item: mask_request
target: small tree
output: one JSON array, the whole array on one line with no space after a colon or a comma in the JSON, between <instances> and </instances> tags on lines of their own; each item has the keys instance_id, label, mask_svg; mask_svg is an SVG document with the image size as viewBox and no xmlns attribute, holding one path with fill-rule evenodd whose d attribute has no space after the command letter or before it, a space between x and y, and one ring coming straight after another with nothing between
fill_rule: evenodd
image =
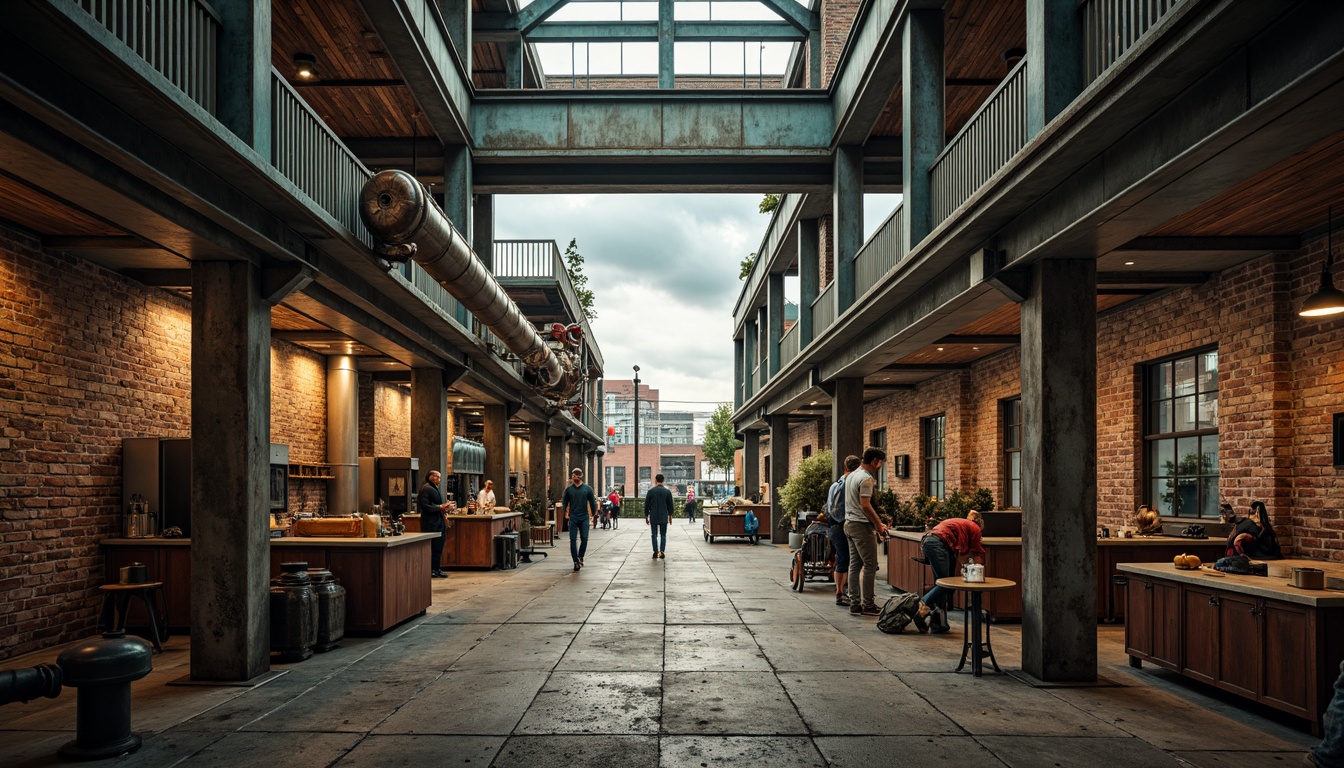
<instances>
[{"instance_id":1,"label":"small tree","mask_svg":"<svg viewBox=\"0 0 1344 768\"><path fill-rule=\"evenodd\" d=\"M703 453L712 468L726 471L733 466L735 453L743 444L735 438L735 431L731 419L731 409L728 403L721 403L714 411L706 427L703 445Z\"/></svg>"},{"instance_id":2,"label":"small tree","mask_svg":"<svg viewBox=\"0 0 1344 768\"><path fill-rule=\"evenodd\" d=\"M822 511L825 507L827 492L832 482L833 463L833 453L829 450L823 450L802 461L797 470L790 475L784 486L777 489L781 506L786 513L779 522L779 528L789 529L798 512L805 511Z\"/></svg>"},{"instance_id":3,"label":"small tree","mask_svg":"<svg viewBox=\"0 0 1344 768\"><path fill-rule=\"evenodd\" d=\"M759 204L759 212L763 214L773 212L778 206L781 201L780 195L766 193Z\"/></svg>"},{"instance_id":4,"label":"small tree","mask_svg":"<svg viewBox=\"0 0 1344 768\"><path fill-rule=\"evenodd\" d=\"M579 301L580 306L586 317L590 320L596 319L597 315L594 307L595 299L593 291L586 287L589 279L583 272L584 257L579 253L576 243L576 238L572 238L564 253L567 274Z\"/></svg>"},{"instance_id":5,"label":"small tree","mask_svg":"<svg viewBox=\"0 0 1344 768\"><path fill-rule=\"evenodd\" d=\"M751 253L748 257L744 258L740 264L740 270L739 279L744 280L749 276L756 262L757 257L757 253Z\"/></svg>"}]
</instances>

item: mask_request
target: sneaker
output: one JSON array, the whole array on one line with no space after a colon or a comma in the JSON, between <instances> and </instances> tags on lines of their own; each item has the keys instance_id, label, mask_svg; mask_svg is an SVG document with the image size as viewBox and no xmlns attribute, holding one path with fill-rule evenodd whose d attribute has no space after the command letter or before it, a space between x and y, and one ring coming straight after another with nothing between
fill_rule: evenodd
<instances>
[{"instance_id":1,"label":"sneaker","mask_svg":"<svg viewBox=\"0 0 1344 768\"><path fill-rule=\"evenodd\" d=\"M874 604L872 605L866 605L862 607L861 612L864 615L880 615L881 609ZM852 605L851 607L851 613L852 611Z\"/></svg>"},{"instance_id":2,"label":"sneaker","mask_svg":"<svg viewBox=\"0 0 1344 768\"><path fill-rule=\"evenodd\" d=\"M660 554L656 551L652 553L652 559L658 559L659 555Z\"/></svg>"},{"instance_id":3,"label":"sneaker","mask_svg":"<svg viewBox=\"0 0 1344 768\"><path fill-rule=\"evenodd\" d=\"M862 615L863 611L861 607L852 603L849 607L849 613L852 615Z\"/></svg>"},{"instance_id":4,"label":"sneaker","mask_svg":"<svg viewBox=\"0 0 1344 768\"><path fill-rule=\"evenodd\" d=\"M837 606L850 606L850 601L848 597L844 595L838 595L835 602Z\"/></svg>"},{"instance_id":5,"label":"sneaker","mask_svg":"<svg viewBox=\"0 0 1344 768\"><path fill-rule=\"evenodd\" d=\"M660 559L665 559L665 554L662 550L657 553L657 557Z\"/></svg>"},{"instance_id":6,"label":"sneaker","mask_svg":"<svg viewBox=\"0 0 1344 768\"><path fill-rule=\"evenodd\" d=\"M573 570L576 572L580 570L581 566L580 562L576 561L573 566Z\"/></svg>"}]
</instances>

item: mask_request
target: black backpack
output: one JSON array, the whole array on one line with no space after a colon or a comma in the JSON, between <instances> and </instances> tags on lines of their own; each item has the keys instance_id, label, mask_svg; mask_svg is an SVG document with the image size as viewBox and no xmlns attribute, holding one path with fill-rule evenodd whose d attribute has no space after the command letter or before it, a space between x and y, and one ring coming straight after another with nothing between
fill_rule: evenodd
<instances>
[{"instance_id":1,"label":"black backpack","mask_svg":"<svg viewBox=\"0 0 1344 768\"><path fill-rule=\"evenodd\" d=\"M892 596L887 600L880 613L877 622L877 626L880 631L890 634L898 634L903 632L904 628L912 622L915 613L918 609L920 600L917 594L909 592L905 592Z\"/></svg>"}]
</instances>

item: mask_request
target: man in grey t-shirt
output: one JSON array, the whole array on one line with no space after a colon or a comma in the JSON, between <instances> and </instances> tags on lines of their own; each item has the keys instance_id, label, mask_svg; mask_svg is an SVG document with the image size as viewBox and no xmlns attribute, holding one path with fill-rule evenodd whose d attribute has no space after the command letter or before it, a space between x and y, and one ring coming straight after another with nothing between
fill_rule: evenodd
<instances>
[{"instance_id":1,"label":"man in grey t-shirt","mask_svg":"<svg viewBox=\"0 0 1344 768\"><path fill-rule=\"evenodd\" d=\"M875 484L875 474L882 470L886 456L883 450L870 446L864 452L859 469L851 473L845 481L845 503L846 515L844 529L850 550L850 565L848 583L850 594L850 612L854 615L877 615L880 611L875 602L875 579L878 566L876 542L878 538L886 535L887 527L881 521L872 505L871 499Z\"/></svg>"}]
</instances>

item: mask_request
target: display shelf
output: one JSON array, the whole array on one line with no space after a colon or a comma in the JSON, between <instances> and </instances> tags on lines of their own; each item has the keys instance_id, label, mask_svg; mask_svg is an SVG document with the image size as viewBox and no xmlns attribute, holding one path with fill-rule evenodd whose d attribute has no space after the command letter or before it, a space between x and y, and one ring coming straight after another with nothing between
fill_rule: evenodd
<instances>
[{"instance_id":1,"label":"display shelf","mask_svg":"<svg viewBox=\"0 0 1344 768\"><path fill-rule=\"evenodd\" d=\"M331 465L320 464L290 463L288 473L289 478L304 480L328 480L335 479L331 469Z\"/></svg>"}]
</instances>

